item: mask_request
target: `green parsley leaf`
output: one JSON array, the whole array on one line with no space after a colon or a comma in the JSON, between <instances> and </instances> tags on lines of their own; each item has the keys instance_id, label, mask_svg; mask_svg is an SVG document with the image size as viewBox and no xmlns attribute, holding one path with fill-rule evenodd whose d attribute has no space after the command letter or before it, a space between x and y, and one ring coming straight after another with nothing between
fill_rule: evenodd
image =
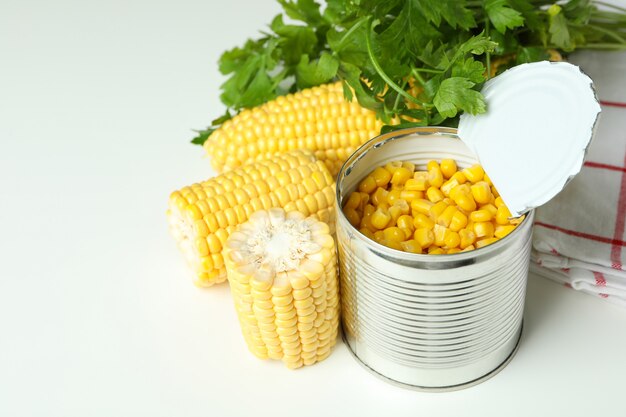
<instances>
[{"instance_id":1,"label":"green parsley leaf","mask_svg":"<svg viewBox=\"0 0 626 417\"><path fill-rule=\"evenodd\" d=\"M223 85L225 90L221 97L225 103L229 103L235 108L239 108L246 107L240 103L246 103L246 106L254 106L259 105L276 97L273 84L265 70L262 68L256 72L245 86L241 87L236 90L227 88L231 83L231 79Z\"/></svg>"},{"instance_id":2,"label":"green parsley leaf","mask_svg":"<svg viewBox=\"0 0 626 417\"><path fill-rule=\"evenodd\" d=\"M412 4L415 9L414 13L418 13L437 26L441 24L442 18L453 28L459 27L465 30L475 27L476 23L472 12L466 8L466 4L465 0L409 0L406 4Z\"/></svg>"},{"instance_id":3,"label":"green parsley leaf","mask_svg":"<svg viewBox=\"0 0 626 417\"><path fill-rule=\"evenodd\" d=\"M209 137L217 128L207 128L207 129L196 131L198 135L194 137L190 142L193 144L199 145L203 146L206 141Z\"/></svg>"},{"instance_id":4,"label":"green parsley leaf","mask_svg":"<svg viewBox=\"0 0 626 417\"><path fill-rule=\"evenodd\" d=\"M354 91L354 94L361 105L365 107L377 110L382 109L382 104L369 92L369 88L363 83L361 72L357 66L347 63L342 63L338 72L340 75Z\"/></svg>"},{"instance_id":5,"label":"green parsley leaf","mask_svg":"<svg viewBox=\"0 0 626 417\"><path fill-rule=\"evenodd\" d=\"M348 26L341 30L337 28L331 28L327 33L327 41L331 50L339 57L341 61L355 65L362 68L369 65L369 61L366 48L366 43L365 38L368 30L369 30L367 18L362 18L353 22Z\"/></svg>"},{"instance_id":6,"label":"green parsley leaf","mask_svg":"<svg viewBox=\"0 0 626 417\"><path fill-rule=\"evenodd\" d=\"M466 60L458 62L453 66L452 71L452 77L463 77L468 79L473 82L478 84L484 82L486 78L484 74L485 72L485 68L482 62L474 60L475 59L469 56Z\"/></svg>"},{"instance_id":7,"label":"green parsley leaf","mask_svg":"<svg viewBox=\"0 0 626 417\"><path fill-rule=\"evenodd\" d=\"M478 35L474 36L457 46L456 51L452 57L453 58L447 58L452 52L446 55L442 56L440 64L437 65L437 68L443 68L445 72L460 59L470 53L474 55L480 55L487 52L492 52L497 44L489 40L489 38L484 35L484 31Z\"/></svg>"},{"instance_id":8,"label":"green parsley leaf","mask_svg":"<svg viewBox=\"0 0 626 417\"><path fill-rule=\"evenodd\" d=\"M453 77L443 80L434 98L434 104L441 115L445 117L454 117L461 110L474 114L482 113L486 111L486 103L483 96L478 92L471 88L476 84L464 77Z\"/></svg>"},{"instance_id":9,"label":"green parsley leaf","mask_svg":"<svg viewBox=\"0 0 626 417\"><path fill-rule=\"evenodd\" d=\"M298 88L302 89L326 83L330 81L336 76L339 65L339 60L327 52L323 52L318 60L309 63L309 57L306 55L302 55L301 59L296 69L296 84Z\"/></svg>"},{"instance_id":10,"label":"green parsley leaf","mask_svg":"<svg viewBox=\"0 0 626 417\"><path fill-rule=\"evenodd\" d=\"M196 130L197 136L192 139L191 143L198 145L203 145L212 133L223 123L229 119L233 117L227 109L224 115L217 118L212 121L211 126L203 130Z\"/></svg>"},{"instance_id":11,"label":"green parsley leaf","mask_svg":"<svg viewBox=\"0 0 626 417\"><path fill-rule=\"evenodd\" d=\"M584 25L588 23L591 18L593 10L593 7L590 0L571 0L563 5L563 11L568 20L572 21L574 23Z\"/></svg>"},{"instance_id":12,"label":"green parsley leaf","mask_svg":"<svg viewBox=\"0 0 626 417\"><path fill-rule=\"evenodd\" d=\"M283 23L282 14L275 17L270 26L273 32L280 36L278 43L280 47L281 57L287 65L298 65L300 58L304 53L308 55L313 53L317 44L317 37L313 29L307 26L287 25Z\"/></svg>"},{"instance_id":13,"label":"green parsley leaf","mask_svg":"<svg viewBox=\"0 0 626 417\"><path fill-rule=\"evenodd\" d=\"M334 25L343 24L352 20L356 17L357 12L359 8L358 5L352 2L344 0L326 0L326 7L323 13L323 16L326 21Z\"/></svg>"},{"instance_id":14,"label":"green parsley leaf","mask_svg":"<svg viewBox=\"0 0 626 417\"><path fill-rule=\"evenodd\" d=\"M421 61L429 67L443 69L447 67L449 60L446 54L447 53L445 45L440 45L438 48L434 49L433 42L429 41L417 57Z\"/></svg>"},{"instance_id":15,"label":"green parsley leaf","mask_svg":"<svg viewBox=\"0 0 626 417\"><path fill-rule=\"evenodd\" d=\"M431 78L423 84L424 92L425 96L431 101L433 100L437 93L440 87L443 76L442 75L438 75Z\"/></svg>"},{"instance_id":16,"label":"green parsley leaf","mask_svg":"<svg viewBox=\"0 0 626 417\"><path fill-rule=\"evenodd\" d=\"M524 18L521 13L509 6L506 0L486 0L484 6L491 21L498 32L503 33L508 29L512 29L524 25Z\"/></svg>"},{"instance_id":17,"label":"green parsley leaf","mask_svg":"<svg viewBox=\"0 0 626 417\"><path fill-rule=\"evenodd\" d=\"M317 26L323 23L323 19L320 13L320 5L313 0L298 0L294 1L284 0L278 0L288 16L293 19L305 22L313 26Z\"/></svg>"},{"instance_id":18,"label":"green parsley leaf","mask_svg":"<svg viewBox=\"0 0 626 417\"><path fill-rule=\"evenodd\" d=\"M275 68L276 62L272 56L273 52L276 47L276 41L272 39L267 42L265 48L258 52L254 50L248 51L249 55L245 61L242 61L240 66L226 82L221 87L223 92L220 97L223 103L232 108L237 109L255 106L272 99L276 96L275 86L280 80L280 75L276 77L278 79L270 79L268 73ZM238 62L236 59L232 62Z\"/></svg>"},{"instance_id":19,"label":"green parsley leaf","mask_svg":"<svg viewBox=\"0 0 626 417\"><path fill-rule=\"evenodd\" d=\"M224 75L235 72L245 65L247 60L250 59L256 55L263 53L263 50L266 46L267 38L262 38L256 41L248 40L243 48L236 47L223 53L220 58L219 63L219 71Z\"/></svg>"},{"instance_id":20,"label":"green parsley leaf","mask_svg":"<svg viewBox=\"0 0 626 417\"><path fill-rule=\"evenodd\" d=\"M466 41L457 46L458 49L462 54L470 52L475 55L480 55L484 53L493 51L497 44L489 39L490 38L485 35L484 31L479 34L472 37Z\"/></svg>"},{"instance_id":21,"label":"green parsley leaf","mask_svg":"<svg viewBox=\"0 0 626 417\"><path fill-rule=\"evenodd\" d=\"M366 15L371 16L379 19L390 14L396 15L398 10L401 5L407 2L404 0L387 0L383 1L379 0L357 0L353 2L358 5L359 15Z\"/></svg>"},{"instance_id":22,"label":"green parsley leaf","mask_svg":"<svg viewBox=\"0 0 626 417\"><path fill-rule=\"evenodd\" d=\"M430 42L441 38L441 34L434 26L430 25L419 11L412 1L407 1L405 7L398 17L400 20L402 15L406 20L406 27L404 35L404 45L408 52L409 52L416 57L427 42Z\"/></svg>"},{"instance_id":23,"label":"green parsley leaf","mask_svg":"<svg viewBox=\"0 0 626 417\"><path fill-rule=\"evenodd\" d=\"M549 27L550 39L552 43L566 51L570 51L573 50L574 46L571 41L569 30L567 24L567 20L559 6L555 4L556 5L551 6L548 12L550 22Z\"/></svg>"},{"instance_id":24,"label":"green parsley leaf","mask_svg":"<svg viewBox=\"0 0 626 417\"><path fill-rule=\"evenodd\" d=\"M508 0L509 5L514 9L521 13L524 19L524 25L531 31L536 31L542 28L542 20L540 16L537 12L536 7L528 0Z\"/></svg>"},{"instance_id":25,"label":"green parsley leaf","mask_svg":"<svg viewBox=\"0 0 626 417\"><path fill-rule=\"evenodd\" d=\"M412 1L406 1L403 8L398 15L379 36L379 40L388 52L394 52L395 56L403 57L410 53L416 56L420 54L421 49L425 47L427 43L439 38L441 36L440 32L425 19L423 15L416 6L416 2Z\"/></svg>"}]
</instances>

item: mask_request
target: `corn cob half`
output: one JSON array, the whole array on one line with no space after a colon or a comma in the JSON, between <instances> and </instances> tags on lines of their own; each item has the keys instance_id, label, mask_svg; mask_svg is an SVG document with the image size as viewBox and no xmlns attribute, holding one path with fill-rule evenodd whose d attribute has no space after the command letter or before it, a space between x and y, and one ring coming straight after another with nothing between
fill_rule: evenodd
<instances>
[{"instance_id":1,"label":"corn cob half","mask_svg":"<svg viewBox=\"0 0 626 417\"><path fill-rule=\"evenodd\" d=\"M323 163L316 160L311 153L304 151L293 151L243 166L201 183L194 184L174 192L170 196L167 214L171 232L188 263L196 274L195 285L206 287L227 280L222 253L222 249L230 233L241 223L245 222L255 211L278 207L283 208L288 211L297 210L307 215L311 215L329 224L334 232L334 180Z\"/></svg>"},{"instance_id":2,"label":"corn cob half","mask_svg":"<svg viewBox=\"0 0 626 417\"><path fill-rule=\"evenodd\" d=\"M281 359L290 369L313 364L327 357L336 341L339 319L339 306L335 244L328 225L297 211L286 212L280 208L256 212L229 237L223 252L231 290L244 337L251 352L260 358Z\"/></svg>"},{"instance_id":3,"label":"corn cob half","mask_svg":"<svg viewBox=\"0 0 626 417\"><path fill-rule=\"evenodd\" d=\"M219 172L235 168L247 163L272 156L278 153L296 149L304 149L312 151L316 158L324 162L333 176L337 174L343 162L363 143L379 134L382 124L373 111L361 107L356 100L349 102L344 98L341 82L315 87L277 98L260 106L245 110L226 122L209 137L204 146L214 169Z\"/></svg>"}]
</instances>

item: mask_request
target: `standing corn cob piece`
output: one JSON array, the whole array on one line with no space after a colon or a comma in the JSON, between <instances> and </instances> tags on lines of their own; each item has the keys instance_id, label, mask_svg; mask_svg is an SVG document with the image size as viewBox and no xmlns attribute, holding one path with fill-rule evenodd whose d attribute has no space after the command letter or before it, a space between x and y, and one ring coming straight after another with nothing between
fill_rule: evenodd
<instances>
[{"instance_id":1,"label":"standing corn cob piece","mask_svg":"<svg viewBox=\"0 0 626 417\"><path fill-rule=\"evenodd\" d=\"M335 244L330 232L328 225L297 211L286 212L280 208L256 212L229 237L223 252L231 290L244 337L252 353L261 358L281 359L290 369L313 364L326 358L335 344L338 331L339 309Z\"/></svg>"},{"instance_id":2,"label":"standing corn cob piece","mask_svg":"<svg viewBox=\"0 0 626 417\"><path fill-rule=\"evenodd\" d=\"M272 156L277 153L297 149L306 149L314 152L315 157L325 163L333 176L337 174L343 162L364 142L379 134L382 122L376 119L375 113L360 106L355 99L350 103L344 98L341 83L334 83L303 90L294 94L279 97L258 107L245 110L226 122L209 137L204 146L211 159L212 166L219 172L235 168L247 163Z\"/></svg>"},{"instance_id":3,"label":"standing corn cob piece","mask_svg":"<svg viewBox=\"0 0 626 417\"><path fill-rule=\"evenodd\" d=\"M317 160L307 151L294 151L243 166L201 183L185 187L172 193L169 200L168 219L171 231L188 263L196 274L196 285L205 287L227 280L222 254L222 249L229 235L237 225L246 221L255 211L277 207L281 207L288 211L298 210L307 215L312 215L334 227L334 181L323 163Z\"/></svg>"}]
</instances>

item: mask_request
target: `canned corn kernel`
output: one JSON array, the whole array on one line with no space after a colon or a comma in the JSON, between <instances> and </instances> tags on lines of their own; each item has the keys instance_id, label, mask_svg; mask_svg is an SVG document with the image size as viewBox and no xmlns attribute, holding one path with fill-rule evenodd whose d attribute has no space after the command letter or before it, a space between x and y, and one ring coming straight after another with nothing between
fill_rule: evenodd
<instances>
[{"instance_id":1,"label":"canned corn kernel","mask_svg":"<svg viewBox=\"0 0 626 417\"><path fill-rule=\"evenodd\" d=\"M374 168L395 161L409 161L424 171L429 160L454 159L462 169L477 163L475 156L456 136L456 129L442 128L414 128L389 133L373 139L361 147L346 161L337 178L337 236L340 262L343 324L347 345L358 360L373 372L393 382L409 387L426 390L453 390L477 383L491 376L508 363L517 348L522 328L522 319L530 252L533 213L529 212L523 222L508 235L496 242L473 251L444 255L412 254L380 245L355 229L341 210L349 195Z\"/></svg>"}]
</instances>

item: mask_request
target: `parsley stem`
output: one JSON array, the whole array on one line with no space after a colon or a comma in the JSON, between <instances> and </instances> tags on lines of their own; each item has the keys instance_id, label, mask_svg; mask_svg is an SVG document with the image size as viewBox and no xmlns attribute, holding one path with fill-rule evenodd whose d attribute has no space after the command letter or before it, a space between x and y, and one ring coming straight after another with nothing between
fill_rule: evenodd
<instances>
[{"instance_id":1,"label":"parsley stem","mask_svg":"<svg viewBox=\"0 0 626 417\"><path fill-rule=\"evenodd\" d=\"M401 96L398 94L396 97L392 111L394 115L395 115L399 102ZM407 80L404 80L401 88L404 90L405 85L406 87L407 81Z\"/></svg>"},{"instance_id":2,"label":"parsley stem","mask_svg":"<svg viewBox=\"0 0 626 417\"><path fill-rule=\"evenodd\" d=\"M410 70L414 71L427 73L440 74L444 72L443 70L430 69L426 68L416 68L414 67Z\"/></svg>"},{"instance_id":3,"label":"parsley stem","mask_svg":"<svg viewBox=\"0 0 626 417\"><path fill-rule=\"evenodd\" d=\"M593 44L589 44L577 45L577 48L582 49L606 50L626 50L626 44L622 44L602 43L597 43Z\"/></svg>"},{"instance_id":4,"label":"parsley stem","mask_svg":"<svg viewBox=\"0 0 626 417\"><path fill-rule=\"evenodd\" d=\"M595 19L607 19L608 22L625 22L626 18L623 14L619 13L602 10L593 10L592 13L592 18Z\"/></svg>"},{"instance_id":5,"label":"parsley stem","mask_svg":"<svg viewBox=\"0 0 626 417\"><path fill-rule=\"evenodd\" d=\"M486 76L487 80L489 80L491 76L491 53L488 51L486 51ZM485 32L486 36L490 39L490 22L489 18L485 18Z\"/></svg>"},{"instance_id":6,"label":"parsley stem","mask_svg":"<svg viewBox=\"0 0 626 417\"><path fill-rule=\"evenodd\" d=\"M626 50L626 44L602 43L590 43L588 44L581 44L576 46L576 49L581 49L604 50L613 50L617 51ZM532 48L559 49L559 46L553 45L552 44L544 45L539 44L537 45L527 45L526 48Z\"/></svg>"},{"instance_id":7,"label":"parsley stem","mask_svg":"<svg viewBox=\"0 0 626 417\"><path fill-rule=\"evenodd\" d=\"M426 83L426 82L419 72L418 73L419 69L417 68L412 67L411 69L411 73L420 83L422 87L424 87ZM426 103L422 106L424 109L424 117L426 125L430 124L429 123L429 117L430 109L434 106L430 103Z\"/></svg>"},{"instance_id":8,"label":"parsley stem","mask_svg":"<svg viewBox=\"0 0 626 417\"><path fill-rule=\"evenodd\" d=\"M411 73L420 83L423 87L425 85L425 81L423 77L418 73L419 69L417 68L411 68Z\"/></svg>"},{"instance_id":9,"label":"parsley stem","mask_svg":"<svg viewBox=\"0 0 626 417\"><path fill-rule=\"evenodd\" d=\"M579 24L571 24L571 26L581 28L588 28L593 29L598 32L602 33L611 38L615 39L618 43L625 44L626 40L620 36L615 32L596 25L590 24L583 25Z\"/></svg>"},{"instance_id":10,"label":"parsley stem","mask_svg":"<svg viewBox=\"0 0 626 417\"><path fill-rule=\"evenodd\" d=\"M395 83L384 71L375 57L373 51L371 39L371 32L373 29L374 23L373 21L370 28L367 32L365 37L366 41L367 52L371 62L379 76L387 83L387 85L396 91L401 95L407 99L421 106L426 105L408 93Z\"/></svg>"},{"instance_id":11,"label":"parsley stem","mask_svg":"<svg viewBox=\"0 0 626 417\"><path fill-rule=\"evenodd\" d=\"M597 4L612 8L618 10L623 11L621 12L626 12L626 8L623 8L613 4L602 1L595 0L594 3Z\"/></svg>"}]
</instances>

